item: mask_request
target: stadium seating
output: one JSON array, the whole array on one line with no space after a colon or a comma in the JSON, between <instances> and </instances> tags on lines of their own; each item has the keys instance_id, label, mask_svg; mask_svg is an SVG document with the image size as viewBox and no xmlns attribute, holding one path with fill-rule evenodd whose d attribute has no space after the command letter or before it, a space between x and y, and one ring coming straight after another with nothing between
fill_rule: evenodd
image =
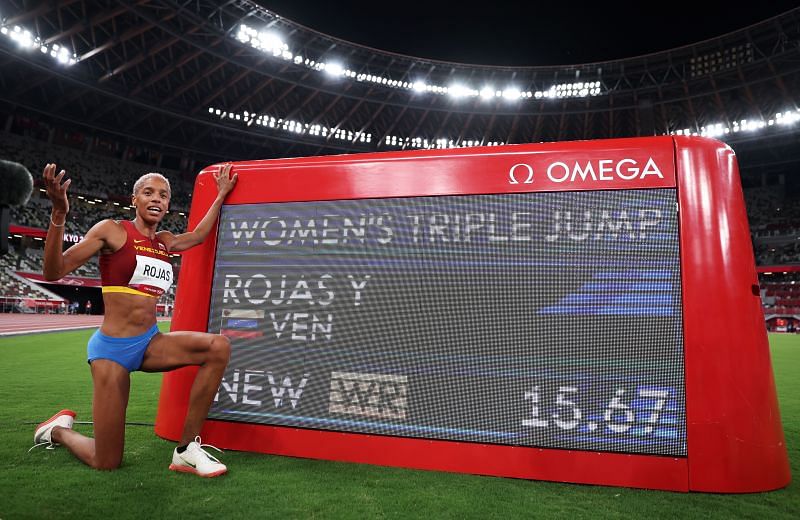
<instances>
[{"instance_id":1,"label":"stadium seating","mask_svg":"<svg viewBox=\"0 0 800 520\"><path fill-rule=\"evenodd\" d=\"M21 257L10 256L0 256L0 311L5 312L42 312L61 309L60 305L37 305L36 301L50 300L51 296L38 288L32 283L25 281L21 277L15 276L14 272L17 268L15 261Z\"/></svg>"},{"instance_id":2,"label":"stadium seating","mask_svg":"<svg viewBox=\"0 0 800 520\"><path fill-rule=\"evenodd\" d=\"M11 217L12 224L45 230L48 225L50 203L44 193L39 175L44 163L55 162L75 179L70 189L71 210L64 233L80 237L94 224L104 218L130 219L134 213L128 205L133 182L144 172L160 171L170 178L173 190L171 209L162 222L162 228L177 233L184 232L187 224L186 215L192 188L180 172L156 168L151 165L90 152L65 144L48 143L53 131L30 131L23 135L6 132L0 133L0 157L24 164L34 175L36 186L27 206L12 208ZM753 186L744 191L757 265L783 265L800 264L800 197L784 185ZM800 316L800 278L787 275L782 278L762 276L762 299L765 315ZM17 236L15 246L2 263L4 271L41 272L43 239ZM2 272L2 297L13 301L43 297L37 290ZM98 279L99 271L97 260L93 259L72 275ZM162 311L173 306L174 289L160 299ZM7 306L3 309L22 310L17 306ZM86 140L75 140L84 148ZM41 125L33 125L29 128L41 130ZM140 156L146 160L150 155L145 153ZM179 267L179 257L174 261Z\"/></svg>"}]
</instances>

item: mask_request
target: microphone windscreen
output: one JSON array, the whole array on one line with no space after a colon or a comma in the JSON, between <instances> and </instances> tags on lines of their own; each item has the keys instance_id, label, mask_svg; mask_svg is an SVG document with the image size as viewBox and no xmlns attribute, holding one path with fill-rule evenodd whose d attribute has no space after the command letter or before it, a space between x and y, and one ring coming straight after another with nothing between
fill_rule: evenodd
<instances>
[{"instance_id":1,"label":"microphone windscreen","mask_svg":"<svg viewBox=\"0 0 800 520\"><path fill-rule=\"evenodd\" d=\"M29 171L21 164L12 161L0 160L0 206L17 206L26 204L30 197L33 190L33 178Z\"/></svg>"}]
</instances>

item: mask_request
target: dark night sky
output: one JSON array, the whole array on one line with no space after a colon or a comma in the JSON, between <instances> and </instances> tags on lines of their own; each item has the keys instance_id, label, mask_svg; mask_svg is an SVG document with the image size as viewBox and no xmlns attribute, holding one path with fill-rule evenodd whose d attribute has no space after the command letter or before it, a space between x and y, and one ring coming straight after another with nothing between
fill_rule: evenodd
<instances>
[{"instance_id":1,"label":"dark night sky","mask_svg":"<svg viewBox=\"0 0 800 520\"><path fill-rule=\"evenodd\" d=\"M435 1L419 2L336 0L259 0L260 4L282 16L323 33L371 47L412 56L456 62L501 65L543 65L576 64L637 56L699 41L739 29L799 6L800 1L760 0L743 3L747 7L733 8L734 1L656 2L610 2L582 3L558 0L548 2L491 0L478 4ZM656 15L644 14L644 5L657 11Z\"/></svg>"}]
</instances>

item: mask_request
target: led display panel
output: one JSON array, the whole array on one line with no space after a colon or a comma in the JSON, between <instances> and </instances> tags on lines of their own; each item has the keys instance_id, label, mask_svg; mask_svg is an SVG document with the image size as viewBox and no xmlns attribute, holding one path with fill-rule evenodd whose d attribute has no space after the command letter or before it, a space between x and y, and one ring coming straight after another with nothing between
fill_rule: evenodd
<instances>
[{"instance_id":1,"label":"led display panel","mask_svg":"<svg viewBox=\"0 0 800 520\"><path fill-rule=\"evenodd\" d=\"M683 328L677 194L674 188L574 191L385 198L225 205L220 218L207 331L226 335L232 342L232 357L208 418L217 420L415 438L682 457L687 455Z\"/></svg>"}]
</instances>

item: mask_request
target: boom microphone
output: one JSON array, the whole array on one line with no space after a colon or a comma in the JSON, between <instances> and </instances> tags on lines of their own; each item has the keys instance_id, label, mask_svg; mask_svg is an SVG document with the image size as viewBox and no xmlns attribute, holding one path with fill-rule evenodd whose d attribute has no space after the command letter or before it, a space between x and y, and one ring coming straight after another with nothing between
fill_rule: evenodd
<instances>
[{"instance_id":1,"label":"boom microphone","mask_svg":"<svg viewBox=\"0 0 800 520\"><path fill-rule=\"evenodd\" d=\"M8 237L10 221L10 206L20 206L27 203L33 190L33 180L32 176L25 166L15 162L0 160L0 200L0 256L8 253Z\"/></svg>"}]
</instances>

